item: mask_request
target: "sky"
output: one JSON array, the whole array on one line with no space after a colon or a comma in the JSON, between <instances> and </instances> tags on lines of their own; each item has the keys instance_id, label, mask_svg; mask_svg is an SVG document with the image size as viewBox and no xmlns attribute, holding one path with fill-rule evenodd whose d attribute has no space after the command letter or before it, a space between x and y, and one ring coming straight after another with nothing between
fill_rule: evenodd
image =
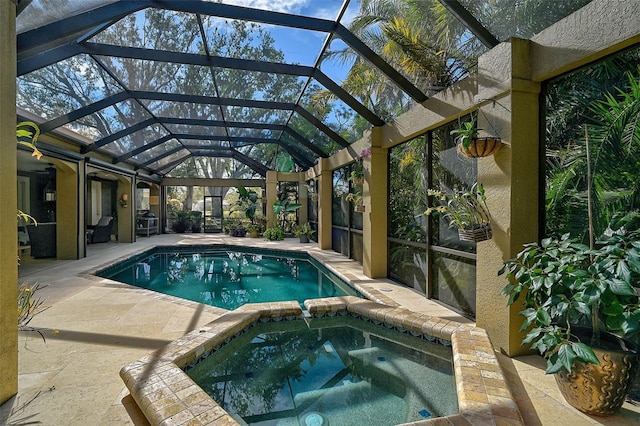
<instances>
[{"instance_id":1,"label":"sky","mask_svg":"<svg viewBox=\"0 0 640 426\"><path fill-rule=\"evenodd\" d=\"M224 3L232 4L242 6L300 15L335 20L344 0L223 0Z\"/></svg>"},{"instance_id":2,"label":"sky","mask_svg":"<svg viewBox=\"0 0 640 426\"><path fill-rule=\"evenodd\" d=\"M288 62L294 62L304 65L314 66L327 34L301 30L293 31L289 28L269 26L271 34L274 36L276 47L284 51ZM331 20L336 20L345 0L223 0L224 3L254 8ZM340 84L346 76L348 68L335 63L325 63L322 67L322 71ZM347 27L359 10L359 0L350 0L347 10L340 22ZM344 47L344 43L338 41L329 46L335 49L340 49Z\"/></svg>"}]
</instances>

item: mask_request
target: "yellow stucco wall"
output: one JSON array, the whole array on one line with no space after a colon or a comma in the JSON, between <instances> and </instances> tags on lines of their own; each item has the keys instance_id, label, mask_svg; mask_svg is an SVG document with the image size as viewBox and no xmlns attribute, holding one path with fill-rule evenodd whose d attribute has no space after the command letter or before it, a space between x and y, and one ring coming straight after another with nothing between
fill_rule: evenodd
<instances>
[{"instance_id":1,"label":"yellow stucco wall","mask_svg":"<svg viewBox=\"0 0 640 426\"><path fill-rule=\"evenodd\" d=\"M332 233L332 171L329 165L328 159L323 158L319 163L319 171L317 175L318 179L318 192L319 196L318 213L318 227L317 238L319 248L328 250L332 248L332 243L331 239Z\"/></svg>"},{"instance_id":2,"label":"yellow stucco wall","mask_svg":"<svg viewBox=\"0 0 640 426\"><path fill-rule=\"evenodd\" d=\"M499 295L506 282L505 277L497 277L497 272L501 267L504 259L512 258L525 243L538 240L539 148L539 95L540 85L528 80L530 42L525 40L514 39L480 59L477 101L481 102L478 117L479 127L502 138L503 146L495 156L478 159L478 181L485 185L488 205L492 218L493 238L489 241L479 243L477 247L476 290L477 325L488 330L496 349L512 355L526 351L520 344L522 336L519 331L522 320L518 313L521 309L516 305L506 307L506 297Z\"/></svg>"},{"instance_id":3,"label":"yellow stucco wall","mask_svg":"<svg viewBox=\"0 0 640 426\"><path fill-rule=\"evenodd\" d=\"M133 179L126 176L118 176L117 199L117 228L118 242L123 243L130 243L135 241L135 226L134 195ZM124 193L128 198L126 206L122 206L120 202Z\"/></svg>"},{"instance_id":4,"label":"yellow stucco wall","mask_svg":"<svg viewBox=\"0 0 640 426\"><path fill-rule=\"evenodd\" d=\"M0 104L0 147L2 154L0 158L0 201L0 233L2 237L0 247L0 405L17 393L18 387L18 347L17 324L17 285L18 277L17 252L17 228L16 221L17 199L16 166L17 158L15 129L16 125L16 73L15 6L11 1L1 1L0 6L0 51Z\"/></svg>"},{"instance_id":5,"label":"yellow stucco wall","mask_svg":"<svg viewBox=\"0 0 640 426\"><path fill-rule=\"evenodd\" d=\"M56 191L57 195L56 210L56 242L57 240L56 255L57 259L77 259L79 245L84 248L84 244L80 237L84 238L84 233L80 231L80 217L84 218L84 214L80 215L80 207L79 198L80 192L84 195L84 191L79 190L85 186L79 186L78 175L78 165L75 163L64 162L57 160L51 160L56 167Z\"/></svg>"},{"instance_id":6,"label":"yellow stucco wall","mask_svg":"<svg viewBox=\"0 0 640 426\"><path fill-rule=\"evenodd\" d=\"M363 160L365 182L363 186L363 201L366 209L363 215L363 271L365 275L374 278L386 277L388 266L387 233L388 220L387 216L388 196L388 149L381 148L382 140L382 131L380 127L372 128L371 139L371 156Z\"/></svg>"}]
</instances>

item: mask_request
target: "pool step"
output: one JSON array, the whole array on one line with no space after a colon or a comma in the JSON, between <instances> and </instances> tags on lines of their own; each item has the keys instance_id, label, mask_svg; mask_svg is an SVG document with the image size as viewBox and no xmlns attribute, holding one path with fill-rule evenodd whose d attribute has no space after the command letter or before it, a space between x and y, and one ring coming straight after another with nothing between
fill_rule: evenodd
<instances>
[{"instance_id":1,"label":"pool step","mask_svg":"<svg viewBox=\"0 0 640 426\"><path fill-rule=\"evenodd\" d=\"M342 384L331 388L308 391L299 393L294 396L294 402L296 407L307 407L317 403L321 398L334 400L339 401L344 401L355 392L365 392L370 390L371 386L367 381L354 382L344 380ZM322 401L326 403L328 401Z\"/></svg>"}]
</instances>

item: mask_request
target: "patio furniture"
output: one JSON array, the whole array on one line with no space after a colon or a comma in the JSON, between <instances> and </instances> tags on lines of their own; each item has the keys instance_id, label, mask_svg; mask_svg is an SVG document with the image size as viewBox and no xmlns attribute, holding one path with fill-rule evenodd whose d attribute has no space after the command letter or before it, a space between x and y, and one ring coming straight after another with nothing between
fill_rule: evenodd
<instances>
[{"instance_id":1,"label":"patio furniture","mask_svg":"<svg viewBox=\"0 0 640 426\"><path fill-rule=\"evenodd\" d=\"M158 233L158 218L149 216L142 215L137 217L137 224L136 235L145 235L148 237L152 234Z\"/></svg>"},{"instance_id":2,"label":"patio furniture","mask_svg":"<svg viewBox=\"0 0 640 426\"><path fill-rule=\"evenodd\" d=\"M112 232L113 224L113 217L109 216L103 216L95 226L88 226L88 229L92 231L88 240L90 240L90 243L102 243L110 241Z\"/></svg>"},{"instance_id":3,"label":"patio furniture","mask_svg":"<svg viewBox=\"0 0 640 426\"><path fill-rule=\"evenodd\" d=\"M41 222L36 225L31 224L26 226L31 247L31 256L35 258L49 258L56 257L57 252L56 249L56 223L45 223Z\"/></svg>"}]
</instances>

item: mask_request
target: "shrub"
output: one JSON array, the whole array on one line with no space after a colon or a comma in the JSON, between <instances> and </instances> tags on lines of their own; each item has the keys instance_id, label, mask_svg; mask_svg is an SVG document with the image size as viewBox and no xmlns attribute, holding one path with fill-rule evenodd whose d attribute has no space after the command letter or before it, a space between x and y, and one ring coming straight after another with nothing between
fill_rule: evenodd
<instances>
[{"instance_id":1,"label":"shrub","mask_svg":"<svg viewBox=\"0 0 640 426\"><path fill-rule=\"evenodd\" d=\"M284 239L284 231L282 228L275 226L277 227L272 227L268 228L264 231L263 235L266 240L275 241L279 241Z\"/></svg>"}]
</instances>

